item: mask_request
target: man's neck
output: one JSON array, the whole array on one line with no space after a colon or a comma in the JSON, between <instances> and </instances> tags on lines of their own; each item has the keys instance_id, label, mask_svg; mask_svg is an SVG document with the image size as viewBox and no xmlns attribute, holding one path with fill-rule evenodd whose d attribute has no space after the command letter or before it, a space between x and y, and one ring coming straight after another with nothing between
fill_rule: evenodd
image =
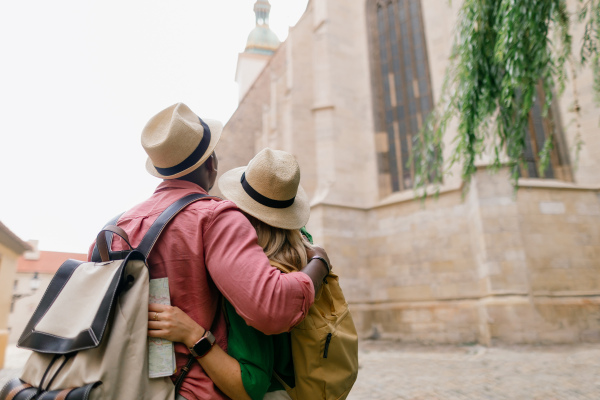
<instances>
[{"instance_id":1,"label":"man's neck","mask_svg":"<svg viewBox=\"0 0 600 400\"><path fill-rule=\"evenodd\" d=\"M189 182L194 184L198 186L208 193L211 188L207 188L207 186L209 186L202 182L198 182L197 180L193 179L187 179L187 176L183 176L185 177L177 178L174 180Z\"/></svg>"}]
</instances>

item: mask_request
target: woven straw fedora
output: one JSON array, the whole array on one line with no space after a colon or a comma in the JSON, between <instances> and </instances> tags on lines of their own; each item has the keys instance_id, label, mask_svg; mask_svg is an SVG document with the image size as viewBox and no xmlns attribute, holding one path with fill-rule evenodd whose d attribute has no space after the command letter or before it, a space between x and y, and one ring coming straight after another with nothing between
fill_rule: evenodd
<instances>
[{"instance_id":1,"label":"woven straw fedora","mask_svg":"<svg viewBox=\"0 0 600 400\"><path fill-rule=\"evenodd\" d=\"M163 179L174 179L188 174L204 163L212 153L220 138L224 126L219 121L206 119L202 119L192 112L188 106L182 103L177 103L163 110L150 119L142 131L141 143L148 156L146 168L150 174Z\"/></svg>"},{"instance_id":2,"label":"woven straw fedora","mask_svg":"<svg viewBox=\"0 0 600 400\"><path fill-rule=\"evenodd\" d=\"M300 168L293 155L286 152L265 148L250 161L247 167L239 167L226 172L219 179L218 186L223 196L232 201L243 211L272 226L285 229L299 229L307 223L310 215L310 207L307 194L300 185Z\"/></svg>"}]
</instances>

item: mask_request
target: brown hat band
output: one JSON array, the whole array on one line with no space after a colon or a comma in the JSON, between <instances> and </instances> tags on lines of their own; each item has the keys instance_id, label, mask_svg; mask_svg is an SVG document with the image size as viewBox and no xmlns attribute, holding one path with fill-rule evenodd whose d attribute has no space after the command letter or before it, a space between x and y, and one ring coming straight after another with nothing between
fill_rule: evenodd
<instances>
[{"instance_id":1,"label":"brown hat band","mask_svg":"<svg viewBox=\"0 0 600 400\"><path fill-rule=\"evenodd\" d=\"M259 203L265 206L272 208L276 208L280 209L289 207L294 204L295 196L289 200L285 200L283 201L271 199L262 195L258 192L245 180L245 171L241 177L240 181L245 192L253 199Z\"/></svg>"},{"instance_id":2,"label":"brown hat band","mask_svg":"<svg viewBox=\"0 0 600 400\"><path fill-rule=\"evenodd\" d=\"M179 173L195 165L202 157L205 153L209 146L211 139L211 133L210 129L206 123L198 116L201 125L203 128L203 133L202 138L199 144L193 152L184 160L180 163L175 166L166 168L162 168L154 166L156 170L162 175L167 176L171 176Z\"/></svg>"}]
</instances>

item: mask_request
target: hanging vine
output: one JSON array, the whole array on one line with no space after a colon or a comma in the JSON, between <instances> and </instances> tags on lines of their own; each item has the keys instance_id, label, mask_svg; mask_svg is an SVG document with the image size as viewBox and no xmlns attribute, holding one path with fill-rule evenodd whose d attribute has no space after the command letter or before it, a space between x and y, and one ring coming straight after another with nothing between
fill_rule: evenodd
<instances>
[{"instance_id":1,"label":"hanging vine","mask_svg":"<svg viewBox=\"0 0 600 400\"><path fill-rule=\"evenodd\" d=\"M433 183L439 187L443 177L456 162L462 165L461 175L466 189L476 170L476 160L485 154L491 157L493 169L508 165L515 186L524 160L528 117L538 92L538 85L542 86L543 116L547 114L555 93L559 95L563 92L567 79L566 66L571 54L572 44L566 0L465 0L459 12L455 39L439 102L414 145L413 155L416 168L416 187L422 189ZM599 0L589 0L582 8L582 19L591 21L586 26L587 38L581 56L598 68ZM448 161L443 160L444 138L450 122L457 121L457 133ZM552 140L547 140L540 152L539 172L541 177L548 166ZM600 90L600 80L596 84Z\"/></svg>"},{"instance_id":2,"label":"hanging vine","mask_svg":"<svg viewBox=\"0 0 600 400\"><path fill-rule=\"evenodd\" d=\"M578 13L578 21L584 24L584 32L580 56L582 65L590 64L594 78L594 85L595 99L596 103L600 105L600 55L599 51L600 47L600 0L579 0L580 6Z\"/></svg>"}]
</instances>

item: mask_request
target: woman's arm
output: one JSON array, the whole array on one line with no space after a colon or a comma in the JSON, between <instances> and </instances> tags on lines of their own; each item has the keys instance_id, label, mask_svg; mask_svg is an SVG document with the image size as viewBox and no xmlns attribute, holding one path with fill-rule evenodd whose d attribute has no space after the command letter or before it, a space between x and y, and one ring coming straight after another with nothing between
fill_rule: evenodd
<instances>
[{"instance_id":1,"label":"woman's arm","mask_svg":"<svg viewBox=\"0 0 600 400\"><path fill-rule=\"evenodd\" d=\"M179 308L160 304L149 304L148 322L148 336L160 338L176 342L184 343L189 349L205 334L205 329L198 324ZM217 387L229 397L235 400L250 400L242 381L240 364L236 359L230 356L217 345L214 345L212 349L203 357L197 360Z\"/></svg>"},{"instance_id":2,"label":"woman's arm","mask_svg":"<svg viewBox=\"0 0 600 400\"><path fill-rule=\"evenodd\" d=\"M244 387L241 376L241 370L239 362L234 358L229 356L217 343L205 356L198 360L201 365L208 375L218 388L222 390L227 396L234 400L251 400Z\"/></svg>"}]
</instances>

